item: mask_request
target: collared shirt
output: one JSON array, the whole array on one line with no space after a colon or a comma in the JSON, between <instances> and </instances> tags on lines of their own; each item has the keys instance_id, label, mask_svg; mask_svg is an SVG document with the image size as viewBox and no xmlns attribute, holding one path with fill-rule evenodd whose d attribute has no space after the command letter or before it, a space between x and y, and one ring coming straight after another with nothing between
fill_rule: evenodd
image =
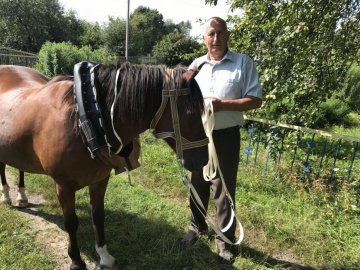
<instances>
[{"instance_id":1,"label":"collared shirt","mask_svg":"<svg viewBox=\"0 0 360 270\"><path fill-rule=\"evenodd\" d=\"M238 99L247 96L252 96L262 98L262 93L257 70L254 61L247 55L228 51L221 61L215 64L212 64L207 54L194 60L188 68L196 68L203 64L200 71L195 78L201 90L204 97L215 97L221 99ZM238 125L243 125L244 121L243 112L237 111L220 111L215 113L215 130L222 129Z\"/></svg>"}]
</instances>

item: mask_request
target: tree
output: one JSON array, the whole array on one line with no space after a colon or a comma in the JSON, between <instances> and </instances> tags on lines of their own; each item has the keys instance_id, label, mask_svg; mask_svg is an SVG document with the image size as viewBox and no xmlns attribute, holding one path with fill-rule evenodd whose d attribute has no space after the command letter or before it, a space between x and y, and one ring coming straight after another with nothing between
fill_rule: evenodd
<instances>
[{"instance_id":1,"label":"tree","mask_svg":"<svg viewBox=\"0 0 360 270\"><path fill-rule=\"evenodd\" d=\"M188 56L195 51L200 50L201 46L195 39L185 35L186 34L174 32L164 36L162 40L155 45L153 51L153 56L159 59L165 64L169 66L174 66L180 64L185 65L189 65L196 56L192 55L189 58Z\"/></svg>"},{"instance_id":2,"label":"tree","mask_svg":"<svg viewBox=\"0 0 360 270\"><path fill-rule=\"evenodd\" d=\"M1 36L0 45L30 52L37 52L45 41L70 41L76 44L79 42L78 38L82 31L81 25L74 12L65 13L58 0L0 0L0 28Z\"/></svg>"},{"instance_id":3,"label":"tree","mask_svg":"<svg viewBox=\"0 0 360 270\"><path fill-rule=\"evenodd\" d=\"M93 23L85 21L82 21L81 24L82 24L83 32L81 36L79 37L80 43L80 44L84 46L86 45L90 46L94 49L99 49L104 44L103 37L103 30L99 24L100 23Z\"/></svg>"},{"instance_id":4,"label":"tree","mask_svg":"<svg viewBox=\"0 0 360 270\"><path fill-rule=\"evenodd\" d=\"M129 26L129 34L128 55L146 55L150 53L155 43L160 40L164 32L164 24L162 15L155 10L140 6L130 15ZM124 19L110 17L107 25L104 30L104 43L109 50L119 56L125 56L125 50L126 22Z\"/></svg>"},{"instance_id":5,"label":"tree","mask_svg":"<svg viewBox=\"0 0 360 270\"><path fill-rule=\"evenodd\" d=\"M153 47L161 38L165 33L165 29L164 24L163 17L157 10L146 7L140 6L134 10L130 17L131 30L130 35L130 39L132 40L132 44L136 47L136 50L139 55L146 55L151 53Z\"/></svg>"},{"instance_id":6,"label":"tree","mask_svg":"<svg viewBox=\"0 0 360 270\"><path fill-rule=\"evenodd\" d=\"M164 24L165 29L165 33L168 34L175 32L184 34L188 36L190 35L191 28L191 24L190 21L183 21L177 24L175 24L172 20L168 19L167 19Z\"/></svg>"},{"instance_id":7,"label":"tree","mask_svg":"<svg viewBox=\"0 0 360 270\"><path fill-rule=\"evenodd\" d=\"M104 43L108 50L115 54L116 55L120 56L124 56L125 54L125 46L126 26L126 22L124 19L109 17L109 22L105 28L103 37ZM130 49L133 46L129 46Z\"/></svg>"},{"instance_id":8,"label":"tree","mask_svg":"<svg viewBox=\"0 0 360 270\"><path fill-rule=\"evenodd\" d=\"M231 10L242 10L244 16L229 16L228 20L231 31L231 48L248 54L256 60L261 76L265 101L261 112L271 118L297 124L310 126L316 117L319 104L324 101L341 88L347 71L354 59L359 46L360 28L360 5L359 0L309 0L305 1L301 0L231 0ZM207 4L216 4L217 0L207 0Z\"/></svg>"},{"instance_id":9,"label":"tree","mask_svg":"<svg viewBox=\"0 0 360 270\"><path fill-rule=\"evenodd\" d=\"M360 114L360 65L356 64L353 64L348 71L348 72L346 76L344 86L342 90L341 95L342 100L346 101L346 102L353 111L355 111Z\"/></svg>"},{"instance_id":10,"label":"tree","mask_svg":"<svg viewBox=\"0 0 360 270\"><path fill-rule=\"evenodd\" d=\"M129 35L128 54L131 56L135 56L148 55L152 53L154 45L162 39L166 35L172 33L181 33L187 36L190 31L191 27L190 21L180 22L178 25L167 19L164 23L163 16L155 9L151 9L147 7L140 6L130 15L129 26ZM125 56L126 21L122 19L109 17L109 23L104 28L103 42L108 49L119 56Z\"/></svg>"}]
</instances>

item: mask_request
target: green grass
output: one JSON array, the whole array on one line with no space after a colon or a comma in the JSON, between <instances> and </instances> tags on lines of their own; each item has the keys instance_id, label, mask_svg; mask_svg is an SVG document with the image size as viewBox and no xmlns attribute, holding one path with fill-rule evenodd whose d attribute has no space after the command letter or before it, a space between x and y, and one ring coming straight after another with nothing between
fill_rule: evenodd
<instances>
[{"instance_id":1,"label":"green grass","mask_svg":"<svg viewBox=\"0 0 360 270\"><path fill-rule=\"evenodd\" d=\"M51 270L56 269L51 260L46 254L34 241L34 237L31 232L25 219L19 215L19 213L4 205L0 205L0 270L44 270L48 269Z\"/></svg>"},{"instance_id":2,"label":"green grass","mask_svg":"<svg viewBox=\"0 0 360 270\"><path fill-rule=\"evenodd\" d=\"M280 170L270 162L268 172L264 175L264 165L261 161L255 166L244 167L244 158L239 169L236 200L238 215L245 229L245 239L239 248L240 254L233 266L224 267L217 263L213 233L208 237L203 237L192 247L185 251L178 250L178 239L186 232L190 216L187 204L187 193L181 181L177 164L174 155L162 141L153 139L148 133L142 137L144 172L143 179L139 169L131 173L134 186L130 186L126 175L112 176L106 196L106 233L109 251L117 260L119 269L236 269L246 270L281 269L359 269L360 261L360 218L357 211L350 211L351 189L343 183L336 192L327 189L320 183L315 183L310 187L305 184L300 177L290 175L288 170ZM4 248L11 254L17 253L18 248L17 244L22 241L26 243L24 251L28 255L37 254L32 260L20 255L6 264L6 269L49 269L40 247L31 242L32 237L24 223L18 221L18 213L4 206L0 210L0 234L11 235L15 231L23 231L14 237L8 237L5 244L0 237L1 268L3 264ZM88 202L88 190L85 188L77 193L77 212L80 220L79 243L82 252L97 262L98 258L94 248L94 241ZM46 177L35 175L26 175L26 184L30 190L42 193L51 202L40 209L40 216L46 219L50 214L61 217L61 212L56 199L53 182ZM32 267L16 268L28 264L32 263ZM11 219L15 222L3 222Z\"/></svg>"}]
</instances>

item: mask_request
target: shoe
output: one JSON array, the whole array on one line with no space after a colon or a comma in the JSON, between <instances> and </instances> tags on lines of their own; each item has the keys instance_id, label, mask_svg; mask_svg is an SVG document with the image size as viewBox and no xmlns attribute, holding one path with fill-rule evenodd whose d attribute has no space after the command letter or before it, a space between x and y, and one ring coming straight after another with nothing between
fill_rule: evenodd
<instances>
[{"instance_id":1,"label":"shoe","mask_svg":"<svg viewBox=\"0 0 360 270\"><path fill-rule=\"evenodd\" d=\"M235 260L235 256L231 251L226 249L223 249L218 252L218 259L220 263L225 264L232 264Z\"/></svg>"},{"instance_id":2,"label":"shoe","mask_svg":"<svg viewBox=\"0 0 360 270\"><path fill-rule=\"evenodd\" d=\"M180 247L181 249L185 249L193 245L198 239L198 233L192 230L189 230L182 238L180 243Z\"/></svg>"}]
</instances>

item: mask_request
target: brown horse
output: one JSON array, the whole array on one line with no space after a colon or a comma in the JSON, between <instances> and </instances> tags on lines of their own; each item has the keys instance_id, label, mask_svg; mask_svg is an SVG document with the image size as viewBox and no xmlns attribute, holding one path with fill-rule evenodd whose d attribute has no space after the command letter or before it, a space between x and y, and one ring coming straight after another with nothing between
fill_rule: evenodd
<instances>
[{"instance_id":1,"label":"brown horse","mask_svg":"<svg viewBox=\"0 0 360 270\"><path fill-rule=\"evenodd\" d=\"M1 74L0 79L0 93L4 92L10 89L26 89L40 87L47 83L48 79L41 74L30 69L26 67L22 67L17 71L22 71L19 73L14 73L12 79L10 80L3 77L3 74ZM19 169L18 187L17 207L26 207L28 204L28 199L25 193L24 172ZM1 201L11 205L11 199L9 193L9 186L6 179L5 170L6 164L0 162L0 175L2 186L2 194ZM6 67L3 65L2 69Z\"/></svg>"},{"instance_id":2,"label":"brown horse","mask_svg":"<svg viewBox=\"0 0 360 270\"><path fill-rule=\"evenodd\" d=\"M104 130L107 140L106 154L89 153L88 147L84 143L89 135L81 129L78 107L75 103L73 94L74 82L72 78L56 78L46 83L42 75L31 69L15 66L0 66L0 162L30 173L46 174L52 177L56 184L56 192L63 211L65 228L69 235L68 253L72 261L70 269L86 269L86 265L81 258L76 237L78 221L75 211L75 192L84 187L89 186L90 201L96 240L96 249L100 257L100 266L113 267L115 259L107 252L104 231L104 197L111 170L115 168L118 173L125 170L115 165L123 161L121 147L130 145L139 134L150 128L170 145L174 149L185 168L191 171L201 169L208 161L207 142L201 119L203 108L203 98L194 77L197 71L187 70L179 67L169 71L161 66L147 66L124 63L118 67L111 65L99 65L92 69L92 86L96 92L97 102L101 112Z\"/></svg>"}]
</instances>

